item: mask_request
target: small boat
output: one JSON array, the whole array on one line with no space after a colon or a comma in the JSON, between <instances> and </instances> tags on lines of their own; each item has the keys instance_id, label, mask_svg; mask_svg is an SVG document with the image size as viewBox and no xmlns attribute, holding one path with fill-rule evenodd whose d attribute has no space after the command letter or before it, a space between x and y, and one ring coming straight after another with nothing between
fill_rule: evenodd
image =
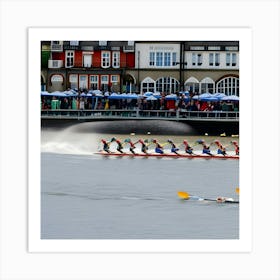
<instances>
[{"instance_id":1,"label":"small boat","mask_svg":"<svg viewBox=\"0 0 280 280\"><path fill-rule=\"evenodd\" d=\"M206 154L184 154L166 153L162 154L158 153L146 153L148 154L142 153L135 153L135 154L124 152L123 153L117 152L113 152L109 153L105 152L101 151L103 152L95 152L94 154L111 157L109 156L122 157L152 157L165 158L163 157L172 158L186 158L190 159L195 158L214 159L239 159L239 155L221 155L219 154L211 156Z\"/></svg>"},{"instance_id":2,"label":"small boat","mask_svg":"<svg viewBox=\"0 0 280 280\"><path fill-rule=\"evenodd\" d=\"M188 200L203 201L209 201L219 203L230 203L239 204L239 201L232 198L226 197L218 197L215 199L203 198L196 196L190 195L189 193L182 191L178 191L178 193L177 193L179 197L180 198L184 200ZM237 188L236 191L237 192L239 193L239 188Z\"/></svg>"}]
</instances>

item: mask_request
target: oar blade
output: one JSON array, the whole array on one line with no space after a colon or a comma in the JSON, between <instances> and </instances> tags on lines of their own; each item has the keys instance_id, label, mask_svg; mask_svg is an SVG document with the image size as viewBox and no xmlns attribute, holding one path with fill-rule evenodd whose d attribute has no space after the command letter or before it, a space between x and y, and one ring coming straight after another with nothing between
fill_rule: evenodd
<instances>
[{"instance_id":1,"label":"oar blade","mask_svg":"<svg viewBox=\"0 0 280 280\"><path fill-rule=\"evenodd\" d=\"M178 190L178 194L177 192L178 195L181 199L185 199L186 200L190 198L190 196L187 192L179 191Z\"/></svg>"}]
</instances>

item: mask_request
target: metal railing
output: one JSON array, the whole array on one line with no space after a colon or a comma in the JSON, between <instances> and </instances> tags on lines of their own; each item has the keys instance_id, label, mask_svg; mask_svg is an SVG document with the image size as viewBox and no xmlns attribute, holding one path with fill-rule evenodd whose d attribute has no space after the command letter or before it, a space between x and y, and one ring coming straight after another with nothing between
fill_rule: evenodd
<instances>
[{"instance_id":1,"label":"metal railing","mask_svg":"<svg viewBox=\"0 0 280 280\"><path fill-rule=\"evenodd\" d=\"M177 120L188 120L219 121L239 121L239 111L182 111L178 110L174 111L168 110L147 110L131 109L120 110L116 109L112 110L63 110L61 109L53 110L48 109L48 110L43 109L41 112L41 118L44 119L105 119L154 119Z\"/></svg>"}]
</instances>

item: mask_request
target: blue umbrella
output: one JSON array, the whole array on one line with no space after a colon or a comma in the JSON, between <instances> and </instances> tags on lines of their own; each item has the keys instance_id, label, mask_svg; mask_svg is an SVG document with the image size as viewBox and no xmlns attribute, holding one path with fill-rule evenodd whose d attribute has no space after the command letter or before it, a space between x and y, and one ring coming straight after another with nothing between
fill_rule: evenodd
<instances>
[{"instance_id":1,"label":"blue umbrella","mask_svg":"<svg viewBox=\"0 0 280 280\"><path fill-rule=\"evenodd\" d=\"M41 91L41 96L51 96L51 93L50 93L46 91Z\"/></svg>"},{"instance_id":2,"label":"blue umbrella","mask_svg":"<svg viewBox=\"0 0 280 280\"><path fill-rule=\"evenodd\" d=\"M56 92L52 92L51 95L51 96L62 97L66 97L67 96L64 92L58 91L54 91Z\"/></svg>"},{"instance_id":3,"label":"blue umbrella","mask_svg":"<svg viewBox=\"0 0 280 280\"><path fill-rule=\"evenodd\" d=\"M216 102L220 100L218 97L210 96L212 97L205 97L200 99L201 101L208 102Z\"/></svg>"},{"instance_id":4,"label":"blue umbrella","mask_svg":"<svg viewBox=\"0 0 280 280\"><path fill-rule=\"evenodd\" d=\"M195 95L191 98L194 100L198 100L199 99L199 95Z\"/></svg>"},{"instance_id":5,"label":"blue umbrella","mask_svg":"<svg viewBox=\"0 0 280 280\"><path fill-rule=\"evenodd\" d=\"M226 101L237 101L238 102L239 101L239 97L235 95L229 95L231 96L226 96L221 99L221 100Z\"/></svg>"},{"instance_id":6,"label":"blue umbrella","mask_svg":"<svg viewBox=\"0 0 280 280\"><path fill-rule=\"evenodd\" d=\"M150 96L154 94L153 92L146 92L142 95L146 96Z\"/></svg>"},{"instance_id":7,"label":"blue umbrella","mask_svg":"<svg viewBox=\"0 0 280 280\"><path fill-rule=\"evenodd\" d=\"M220 99L226 96L224 93L221 93L217 92L212 95Z\"/></svg>"},{"instance_id":8,"label":"blue umbrella","mask_svg":"<svg viewBox=\"0 0 280 280\"><path fill-rule=\"evenodd\" d=\"M204 94L200 94L199 97L200 100L204 98L209 98L213 96L211 93L202 93Z\"/></svg>"},{"instance_id":9,"label":"blue umbrella","mask_svg":"<svg viewBox=\"0 0 280 280\"><path fill-rule=\"evenodd\" d=\"M127 94L126 98L129 99L137 99L140 97L135 93L130 93L132 94Z\"/></svg>"},{"instance_id":10,"label":"blue umbrella","mask_svg":"<svg viewBox=\"0 0 280 280\"><path fill-rule=\"evenodd\" d=\"M120 95L122 94L113 93L107 98L110 99L122 99L124 98Z\"/></svg>"},{"instance_id":11,"label":"blue umbrella","mask_svg":"<svg viewBox=\"0 0 280 280\"><path fill-rule=\"evenodd\" d=\"M172 94L168 95L164 98L167 100L177 100L177 98L178 98L176 94Z\"/></svg>"},{"instance_id":12,"label":"blue umbrella","mask_svg":"<svg viewBox=\"0 0 280 280\"><path fill-rule=\"evenodd\" d=\"M154 96L152 94L150 97L149 95L146 99L146 100L150 101L154 101L159 99Z\"/></svg>"}]
</instances>

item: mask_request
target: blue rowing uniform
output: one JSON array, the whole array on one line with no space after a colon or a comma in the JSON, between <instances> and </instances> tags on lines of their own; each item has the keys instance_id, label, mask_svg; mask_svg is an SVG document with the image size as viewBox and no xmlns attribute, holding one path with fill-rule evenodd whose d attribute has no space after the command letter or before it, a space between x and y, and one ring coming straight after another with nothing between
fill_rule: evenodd
<instances>
[{"instance_id":1,"label":"blue rowing uniform","mask_svg":"<svg viewBox=\"0 0 280 280\"><path fill-rule=\"evenodd\" d=\"M203 147L202 153L205 154L211 154L210 149L204 148Z\"/></svg>"},{"instance_id":2,"label":"blue rowing uniform","mask_svg":"<svg viewBox=\"0 0 280 280\"><path fill-rule=\"evenodd\" d=\"M163 152L161 148L156 147L155 150L156 154L157 153L163 154Z\"/></svg>"},{"instance_id":3,"label":"blue rowing uniform","mask_svg":"<svg viewBox=\"0 0 280 280\"><path fill-rule=\"evenodd\" d=\"M223 152L221 149L218 149L217 152L217 154L220 154L225 155L226 154L224 150Z\"/></svg>"},{"instance_id":4,"label":"blue rowing uniform","mask_svg":"<svg viewBox=\"0 0 280 280\"><path fill-rule=\"evenodd\" d=\"M171 152L177 152L179 149L180 148L171 148Z\"/></svg>"}]
</instances>

